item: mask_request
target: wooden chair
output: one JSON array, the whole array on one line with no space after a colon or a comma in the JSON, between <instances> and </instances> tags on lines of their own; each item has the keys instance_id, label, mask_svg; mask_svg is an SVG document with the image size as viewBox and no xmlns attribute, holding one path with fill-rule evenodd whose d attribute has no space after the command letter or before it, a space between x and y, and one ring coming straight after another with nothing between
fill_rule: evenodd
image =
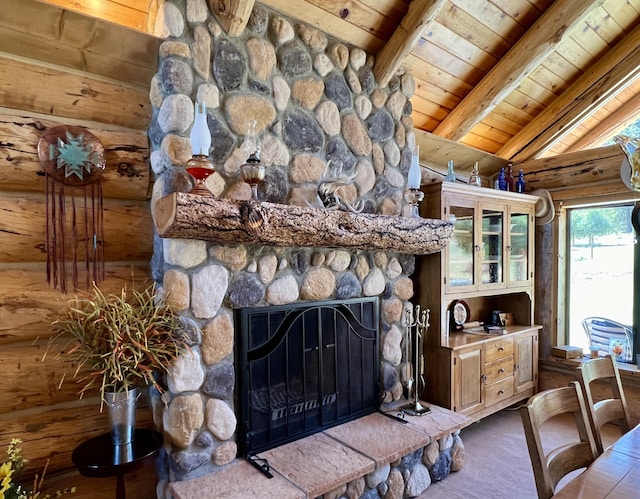
<instances>
[{"instance_id":1,"label":"wooden chair","mask_svg":"<svg viewBox=\"0 0 640 499\"><path fill-rule=\"evenodd\" d=\"M596 457L596 448L594 438L588 421L587 412L580 386L577 381L572 381L568 387L557 388L544 391L532 396L524 406L520 408L528 448L531 460L539 499L546 499L552 497L556 486L561 479L572 471L587 467ZM559 446L545 453L542 445L541 430L542 425L551 418L564 414L574 414L580 441L573 442Z\"/></svg>"},{"instance_id":2,"label":"wooden chair","mask_svg":"<svg viewBox=\"0 0 640 499\"><path fill-rule=\"evenodd\" d=\"M590 426L594 435L598 454L604 452L601 434L601 426L608 422L616 423L623 434L629 431L631 427L630 417L625 398L616 361L610 356L586 361L577 369L578 378L585 396ZM601 380L609 383L611 397L595 401L594 391L591 383L597 380Z\"/></svg>"}]
</instances>

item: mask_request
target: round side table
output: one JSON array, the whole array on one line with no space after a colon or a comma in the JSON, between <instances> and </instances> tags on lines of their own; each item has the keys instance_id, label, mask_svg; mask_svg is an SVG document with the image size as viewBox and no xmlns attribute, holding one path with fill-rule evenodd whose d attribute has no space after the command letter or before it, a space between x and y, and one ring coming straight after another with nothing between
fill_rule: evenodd
<instances>
[{"instance_id":1,"label":"round side table","mask_svg":"<svg viewBox=\"0 0 640 499\"><path fill-rule=\"evenodd\" d=\"M147 429L136 429L133 441L129 444L116 446L111 443L111 433L103 434L88 440L76 447L72 453L72 460L81 475L89 477L117 477L116 499L125 499L125 483L124 478L126 474L137 470L156 459L163 444L162 434L156 431Z\"/></svg>"}]
</instances>

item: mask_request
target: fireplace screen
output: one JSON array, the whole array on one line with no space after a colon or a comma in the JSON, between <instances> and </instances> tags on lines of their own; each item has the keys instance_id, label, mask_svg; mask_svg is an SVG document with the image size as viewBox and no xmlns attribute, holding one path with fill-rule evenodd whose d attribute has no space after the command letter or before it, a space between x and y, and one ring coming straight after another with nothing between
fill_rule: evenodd
<instances>
[{"instance_id":1,"label":"fireplace screen","mask_svg":"<svg viewBox=\"0 0 640 499\"><path fill-rule=\"evenodd\" d=\"M307 436L324 429L376 411L379 404L378 298L361 298L341 301L308 302L279 306L242 309L237 311L236 319L239 349L237 347L239 432L238 442L241 454L247 456Z\"/></svg>"}]
</instances>

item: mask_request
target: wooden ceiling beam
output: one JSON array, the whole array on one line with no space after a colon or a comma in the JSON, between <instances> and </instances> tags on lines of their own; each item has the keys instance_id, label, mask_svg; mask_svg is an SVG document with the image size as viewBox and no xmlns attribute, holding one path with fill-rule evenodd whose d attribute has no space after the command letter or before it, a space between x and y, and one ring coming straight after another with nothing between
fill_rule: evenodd
<instances>
[{"instance_id":1,"label":"wooden ceiling beam","mask_svg":"<svg viewBox=\"0 0 640 499\"><path fill-rule=\"evenodd\" d=\"M208 0L209 7L220 23L225 32L230 36L235 37L239 36L245 29L254 6L255 0Z\"/></svg>"},{"instance_id":2,"label":"wooden ceiling beam","mask_svg":"<svg viewBox=\"0 0 640 499\"><path fill-rule=\"evenodd\" d=\"M638 26L595 63L540 114L535 118L499 150L496 155L514 161L521 161L539 156L577 126L587 117L601 107L640 76L640 26Z\"/></svg>"},{"instance_id":3,"label":"wooden ceiling beam","mask_svg":"<svg viewBox=\"0 0 640 499\"><path fill-rule=\"evenodd\" d=\"M610 115L568 148L565 152L569 153L579 151L585 149L590 149L598 146L613 136L621 130L638 119L640 106L640 94L636 94L635 96L625 103L618 109Z\"/></svg>"},{"instance_id":4,"label":"wooden ceiling beam","mask_svg":"<svg viewBox=\"0 0 640 499\"><path fill-rule=\"evenodd\" d=\"M376 80L380 86L385 87L397 71L409 53L419 40L424 32L433 21L445 4L447 0L412 0L409 6L407 13L387 43L377 55L375 65L373 70Z\"/></svg>"},{"instance_id":5,"label":"wooden ceiling beam","mask_svg":"<svg viewBox=\"0 0 640 499\"><path fill-rule=\"evenodd\" d=\"M604 0L556 0L535 23L513 46L505 55L448 115L435 129L433 133L442 137L457 141L466 135L476 125L480 122L536 68L551 54L565 37L595 8L603 4Z\"/></svg>"}]
</instances>

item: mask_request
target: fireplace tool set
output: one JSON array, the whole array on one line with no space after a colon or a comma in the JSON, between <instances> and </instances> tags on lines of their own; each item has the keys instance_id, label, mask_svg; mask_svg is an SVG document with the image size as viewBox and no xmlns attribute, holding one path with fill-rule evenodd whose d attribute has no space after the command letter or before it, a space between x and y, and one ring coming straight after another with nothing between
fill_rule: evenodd
<instances>
[{"instance_id":1,"label":"fireplace tool set","mask_svg":"<svg viewBox=\"0 0 640 499\"><path fill-rule=\"evenodd\" d=\"M405 318L406 334L405 341L407 372L407 380L405 385L407 397L411 402L399 408L405 413L414 416L419 416L430 412L430 408L423 405L420 401L420 394L425 385L424 376L424 362L423 339L429 326L430 310L426 309L421 311L420 305L416 305L413 317L409 308L405 309ZM412 368L409 367L411 362Z\"/></svg>"}]
</instances>

